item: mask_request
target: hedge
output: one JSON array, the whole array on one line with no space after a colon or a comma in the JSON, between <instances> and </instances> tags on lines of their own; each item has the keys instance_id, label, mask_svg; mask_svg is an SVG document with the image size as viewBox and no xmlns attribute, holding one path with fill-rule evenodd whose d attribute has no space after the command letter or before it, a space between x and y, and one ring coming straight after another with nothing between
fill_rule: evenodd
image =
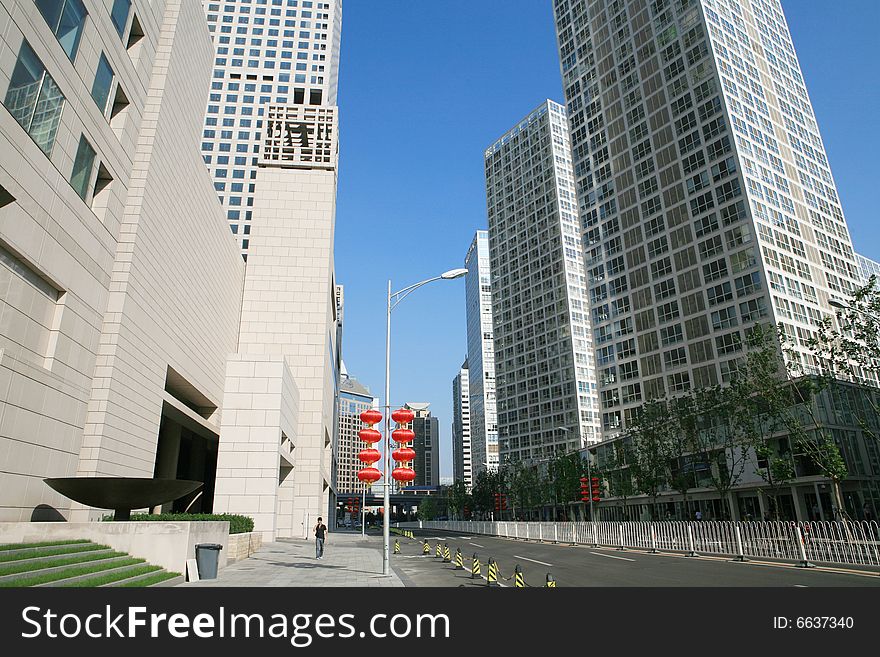
<instances>
[{"instance_id":1,"label":"hedge","mask_svg":"<svg viewBox=\"0 0 880 657\"><path fill-rule=\"evenodd\" d=\"M130 522L145 521L170 521L174 522L197 521L229 521L229 534L236 534L253 532L254 522L252 518L246 516L230 514L198 514L176 513L163 513L161 514L131 514ZM103 520L112 520L112 516L105 516Z\"/></svg>"}]
</instances>

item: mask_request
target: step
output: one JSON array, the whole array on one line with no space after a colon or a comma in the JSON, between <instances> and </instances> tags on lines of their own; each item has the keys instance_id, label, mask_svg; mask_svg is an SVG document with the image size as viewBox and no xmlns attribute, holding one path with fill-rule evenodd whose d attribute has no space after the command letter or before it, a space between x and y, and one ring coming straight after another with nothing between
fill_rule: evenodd
<instances>
[{"instance_id":1,"label":"step","mask_svg":"<svg viewBox=\"0 0 880 657\"><path fill-rule=\"evenodd\" d=\"M15 557L26 554L33 553L46 553L45 556L56 556L76 554L87 552L100 549L105 549L108 547L86 541L85 542L67 545L55 546L47 546L0 551L0 563L7 563L21 560Z\"/></svg>"},{"instance_id":2,"label":"step","mask_svg":"<svg viewBox=\"0 0 880 657\"><path fill-rule=\"evenodd\" d=\"M84 540L68 543L52 545L37 545L28 547L12 549L0 549L0 556L11 555L28 552L39 551L47 551L61 549L70 548L74 551L88 545L93 545L92 541Z\"/></svg>"},{"instance_id":3,"label":"step","mask_svg":"<svg viewBox=\"0 0 880 657\"><path fill-rule=\"evenodd\" d=\"M151 565L143 561L142 562L112 568L108 568L82 575L75 576L46 583L36 585L36 587L61 587L68 584L85 580L112 573L122 572L147 565ZM119 559L130 559L129 555Z\"/></svg>"},{"instance_id":4,"label":"step","mask_svg":"<svg viewBox=\"0 0 880 657\"><path fill-rule=\"evenodd\" d=\"M80 551L62 554L44 556L0 562L0 567L16 564L33 564L46 563L49 567L55 561L84 555L107 554L114 552L111 548L100 548L102 549Z\"/></svg>"},{"instance_id":5,"label":"step","mask_svg":"<svg viewBox=\"0 0 880 657\"><path fill-rule=\"evenodd\" d=\"M165 580L151 586L155 587L175 587L185 583L185 578L183 575L179 575L171 579Z\"/></svg>"},{"instance_id":6,"label":"step","mask_svg":"<svg viewBox=\"0 0 880 657\"><path fill-rule=\"evenodd\" d=\"M19 580L25 580L39 575L52 574L73 568L96 565L109 566L116 562L131 558L129 555L123 554L123 555L114 557L81 563L46 568L27 572L8 575L0 577L0 583L7 584Z\"/></svg>"},{"instance_id":7,"label":"step","mask_svg":"<svg viewBox=\"0 0 880 657\"><path fill-rule=\"evenodd\" d=\"M100 585L100 587L122 587L157 576L159 574L171 574L164 570L155 571L116 581ZM174 576L165 580L149 585L150 586L170 586L165 582L183 582L184 578L180 575L173 574ZM176 584L169 584L172 586Z\"/></svg>"}]
</instances>

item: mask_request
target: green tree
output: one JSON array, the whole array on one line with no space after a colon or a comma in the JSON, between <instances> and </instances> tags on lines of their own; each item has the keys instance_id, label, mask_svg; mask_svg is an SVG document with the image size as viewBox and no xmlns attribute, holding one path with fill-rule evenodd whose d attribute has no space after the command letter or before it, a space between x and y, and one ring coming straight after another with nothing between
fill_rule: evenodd
<instances>
[{"instance_id":1,"label":"green tree","mask_svg":"<svg viewBox=\"0 0 880 657\"><path fill-rule=\"evenodd\" d=\"M629 427L628 431L632 446L632 459L630 466L637 491L651 497L651 517L657 518L657 500L661 492L667 487L669 480L669 462L671 458L671 425L668 419L666 402L662 400L648 400L639 409Z\"/></svg>"},{"instance_id":2,"label":"green tree","mask_svg":"<svg viewBox=\"0 0 880 657\"><path fill-rule=\"evenodd\" d=\"M474 505L471 496L467 491L466 484L462 481L455 481L449 488L447 492L447 505L451 518L449 519L463 519L465 506L469 508Z\"/></svg>"},{"instance_id":3,"label":"green tree","mask_svg":"<svg viewBox=\"0 0 880 657\"><path fill-rule=\"evenodd\" d=\"M433 520L437 515L437 503L431 496L426 495L419 501L417 513L419 519L425 521Z\"/></svg>"}]
</instances>

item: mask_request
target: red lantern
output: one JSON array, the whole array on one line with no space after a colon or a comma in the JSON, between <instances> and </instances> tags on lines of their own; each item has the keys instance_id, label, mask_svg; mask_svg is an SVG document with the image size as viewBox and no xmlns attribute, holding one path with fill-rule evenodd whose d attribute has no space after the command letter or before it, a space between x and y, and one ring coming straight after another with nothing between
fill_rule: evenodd
<instances>
[{"instance_id":1,"label":"red lantern","mask_svg":"<svg viewBox=\"0 0 880 657\"><path fill-rule=\"evenodd\" d=\"M378 430L370 428L366 428L359 431L358 435L360 439L369 444L375 443L381 440L381 434Z\"/></svg>"},{"instance_id":2,"label":"red lantern","mask_svg":"<svg viewBox=\"0 0 880 657\"><path fill-rule=\"evenodd\" d=\"M399 424L404 424L408 423L412 421L414 417L414 412L409 409L397 409L392 414L392 419Z\"/></svg>"},{"instance_id":3,"label":"red lantern","mask_svg":"<svg viewBox=\"0 0 880 657\"><path fill-rule=\"evenodd\" d=\"M392 457L395 461L402 462L410 462L415 458L416 454L415 450L407 447L403 447L395 450L392 453Z\"/></svg>"},{"instance_id":4,"label":"red lantern","mask_svg":"<svg viewBox=\"0 0 880 657\"><path fill-rule=\"evenodd\" d=\"M414 469L402 467L398 467L393 469L392 473L392 477L396 480L400 482L410 482L414 480L416 476Z\"/></svg>"},{"instance_id":5,"label":"red lantern","mask_svg":"<svg viewBox=\"0 0 880 657\"><path fill-rule=\"evenodd\" d=\"M382 420L382 414L378 410L374 409L370 409L361 413L360 416L361 421L365 424L370 425L376 424Z\"/></svg>"},{"instance_id":6,"label":"red lantern","mask_svg":"<svg viewBox=\"0 0 880 657\"><path fill-rule=\"evenodd\" d=\"M378 450L371 448L365 448L358 453L358 459L366 464L370 465L380 460L381 456Z\"/></svg>"},{"instance_id":7,"label":"red lantern","mask_svg":"<svg viewBox=\"0 0 880 657\"><path fill-rule=\"evenodd\" d=\"M381 472L377 469L373 467L366 467L358 471L357 476L360 481L372 484L379 480L382 476Z\"/></svg>"},{"instance_id":8,"label":"red lantern","mask_svg":"<svg viewBox=\"0 0 880 657\"><path fill-rule=\"evenodd\" d=\"M392 431L391 436L394 441L398 443L404 444L413 441L415 437L413 430L399 428Z\"/></svg>"}]
</instances>

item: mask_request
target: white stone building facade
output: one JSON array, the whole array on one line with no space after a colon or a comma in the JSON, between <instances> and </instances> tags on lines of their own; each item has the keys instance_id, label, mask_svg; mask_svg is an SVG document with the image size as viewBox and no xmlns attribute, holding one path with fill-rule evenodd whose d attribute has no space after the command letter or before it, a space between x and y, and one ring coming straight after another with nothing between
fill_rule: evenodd
<instances>
[{"instance_id":1,"label":"white stone building facade","mask_svg":"<svg viewBox=\"0 0 880 657\"><path fill-rule=\"evenodd\" d=\"M214 53L201 7L185 0L88 0L38 4L30 0L2 0L0 14L0 364L0 520L85 519L103 512L79 508L44 484L43 477L112 475L204 477L216 457L227 355L236 350L244 268L199 153L202 114ZM177 448L159 456L162 441ZM196 505L210 506L210 489Z\"/></svg>"}]
</instances>

